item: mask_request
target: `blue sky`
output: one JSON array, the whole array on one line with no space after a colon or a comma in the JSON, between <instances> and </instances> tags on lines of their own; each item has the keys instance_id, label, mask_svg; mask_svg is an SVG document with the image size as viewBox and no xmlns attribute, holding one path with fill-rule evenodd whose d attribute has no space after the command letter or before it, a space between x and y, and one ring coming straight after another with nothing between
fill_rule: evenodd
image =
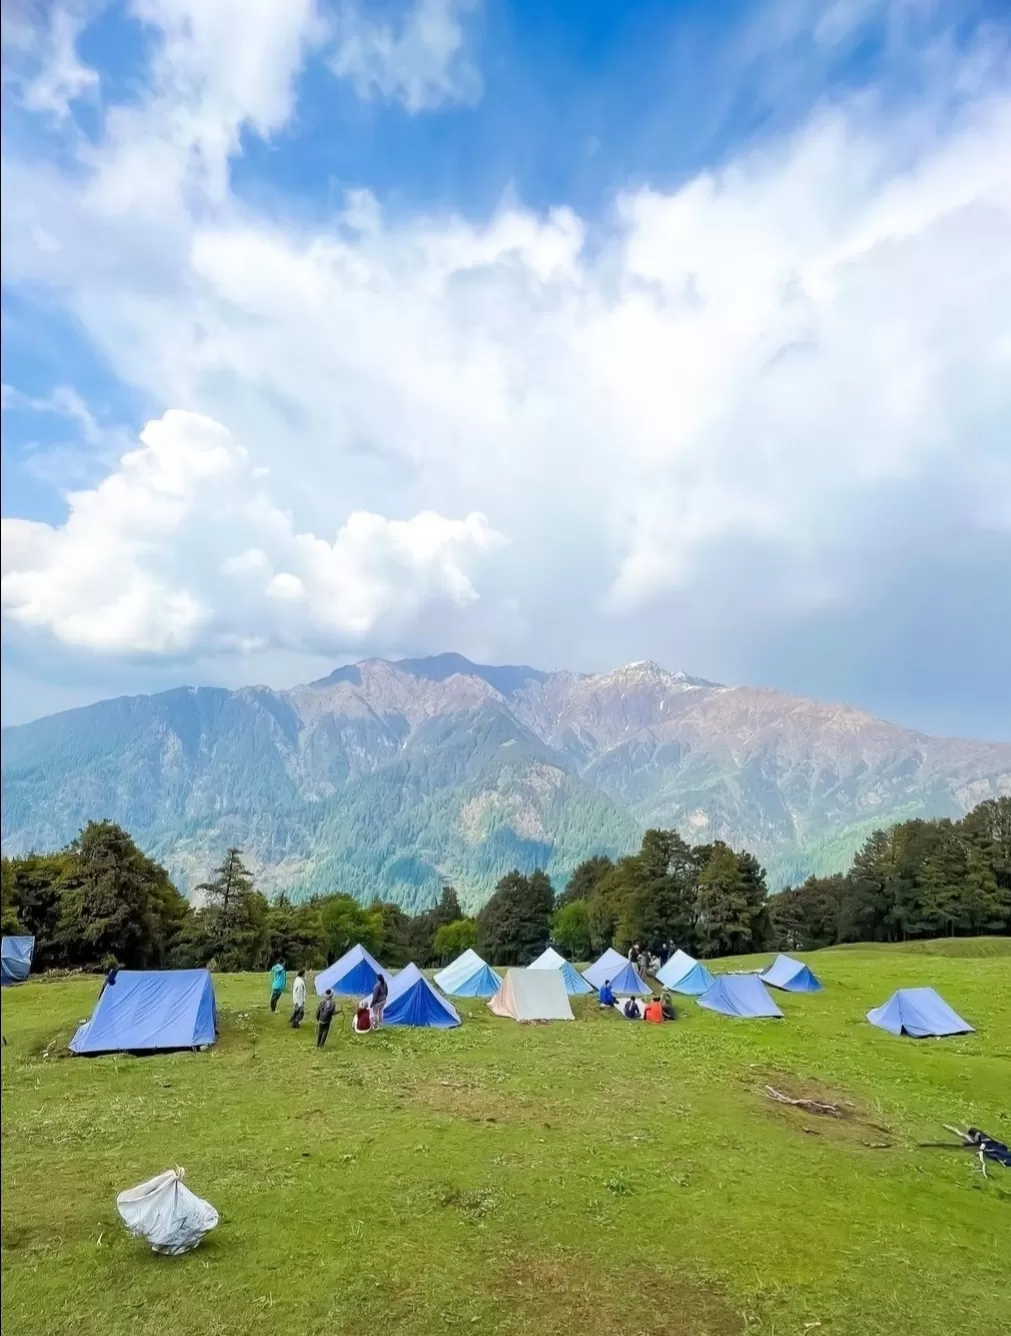
<instances>
[{"instance_id":1,"label":"blue sky","mask_svg":"<svg viewBox=\"0 0 1011 1336\"><path fill-rule=\"evenodd\" d=\"M1011 734L1011 26L1005 4L856 0L662 4L265 0L3 0L3 719L8 723L112 694L197 682L292 684L346 658L459 650L476 658L596 671L644 657L712 678L843 699L922 730L1003 739Z\"/></svg>"}]
</instances>

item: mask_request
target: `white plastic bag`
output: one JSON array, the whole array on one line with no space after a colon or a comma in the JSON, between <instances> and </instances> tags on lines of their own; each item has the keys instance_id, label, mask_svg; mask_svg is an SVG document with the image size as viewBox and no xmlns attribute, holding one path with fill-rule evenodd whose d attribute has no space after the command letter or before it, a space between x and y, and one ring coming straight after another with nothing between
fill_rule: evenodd
<instances>
[{"instance_id":1,"label":"white plastic bag","mask_svg":"<svg viewBox=\"0 0 1011 1336\"><path fill-rule=\"evenodd\" d=\"M217 1226L219 1219L217 1211L207 1202L196 1196L181 1182L185 1171L179 1168L169 1170L134 1188L121 1192L117 1197L117 1208L127 1228L132 1234L149 1242L154 1252L179 1256L197 1246L207 1232Z\"/></svg>"}]
</instances>

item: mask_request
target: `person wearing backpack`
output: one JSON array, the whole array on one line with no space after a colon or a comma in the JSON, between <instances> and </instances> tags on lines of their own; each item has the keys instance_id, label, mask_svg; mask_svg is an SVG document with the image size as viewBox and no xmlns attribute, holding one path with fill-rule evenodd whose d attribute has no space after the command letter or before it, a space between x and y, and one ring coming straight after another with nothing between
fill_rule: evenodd
<instances>
[{"instance_id":1,"label":"person wearing backpack","mask_svg":"<svg viewBox=\"0 0 1011 1336\"><path fill-rule=\"evenodd\" d=\"M324 1049L332 1020L336 1010L336 1004L331 990L327 989L317 1008L316 1014L317 1030L317 1040L316 1045L317 1049Z\"/></svg>"}]
</instances>

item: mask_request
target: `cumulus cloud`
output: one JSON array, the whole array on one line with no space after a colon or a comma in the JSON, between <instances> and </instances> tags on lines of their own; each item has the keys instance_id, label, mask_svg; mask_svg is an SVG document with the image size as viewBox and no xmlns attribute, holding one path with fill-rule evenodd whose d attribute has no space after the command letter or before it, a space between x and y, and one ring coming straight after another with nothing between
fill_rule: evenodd
<instances>
[{"instance_id":1,"label":"cumulus cloud","mask_svg":"<svg viewBox=\"0 0 1011 1336\"><path fill-rule=\"evenodd\" d=\"M482 622L481 652L576 661L666 653L655 637L674 624L702 641L723 625L725 647L757 607L765 629L881 600L884 579L902 588L936 534L967 555L978 537L1008 552L1011 482L1007 424L1011 419L1011 83L1003 44L923 56L931 92L914 109L867 94L817 108L801 125L675 186L619 192L605 220L511 204L479 221L447 213L394 217L366 191L353 192L341 217L319 224L276 220L233 199L226 169L245 125L268 135L289 122L296 71L308 45L327 46L309 4L277 7L261 26L222 18L228 7L145 0L166 35L149 100L111 114L97 148L79 164L86 189L29 161L8 162L4 239L9 281L42 284L75 315L117 374L165 405L190 404L230 428L271 471L269 512L312 532L331 533L330 497L353 515L334 544L250 520L254 481L247 461L223 490L232 500L220 523L167 527L153 552L142 533L129 536L133 584L117 589L101 644L133 643L172 651L191 643L337 646L387 624L406 627L431 594L464 608L471 589L517 616ZM61 531L23 524L12 531L27 557L16 615L55 630L75 614L31 585L32 574L71 566L59 557L78 510ZM428 106L399 76L370 74L363 47L345 71L368 91ZM227 532L207 561L192 564L196 531ZM493 530L511 539L477 583L470 565L494 544ZM218 484L199 484L200 508L217 504ZM148 601L163 608L152 629L136 611ZM375 514L415 515L400 529ZM375 48L398 53L397 32Z\"/></svg>"},{"instance_id":2,"label":"cumulus cloud","mask_svg":"<svg viewBox=\"0 0 1011 1336\"><path fill-rule=\"evenodd\" d=\"M140 448L123 455L117 470L93 489L68 494L68 519L57 526L10 517L2 520L2 600L5 613L23 626L46 629L66 645L112 654L172 654L235 649L345 647L410 633L411 623L440 602L463 608L477 599L470 568L503 541L479 513L455 521L427 511L402 521L364 512L351 513L332 541L293 529L291 517L274 506L246 452L223 427L205 416L174 410L144 428Z\"/></svg>"},{"instance_id":3,"label":"cumulus cloud","mask_svg":"<svg viewBox=\"0 0 1011 1336\"><path fill-rule=\"evenodd\" d=\"M370 17L367 6L349 5L340 10L336 23L336 42L328 60L334 73L352 81L360 97L400 102L410 113L430 110L446 105L475 102L481 95L482 85L481 75L468 54L465 20L477 8L480 0L417 0L393 22Z\"/></svg>"}]
</instances>

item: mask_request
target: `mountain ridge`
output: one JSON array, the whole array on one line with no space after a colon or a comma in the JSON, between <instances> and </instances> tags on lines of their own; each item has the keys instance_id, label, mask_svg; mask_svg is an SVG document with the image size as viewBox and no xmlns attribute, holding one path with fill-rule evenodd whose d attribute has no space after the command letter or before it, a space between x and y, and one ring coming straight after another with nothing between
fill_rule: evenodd
<instances>
[{"instance_id":1,"label":"mountain ridge","mask_svg":"<svg viewBox=\"0 0 1011 1336\"><path fill-rule=\"evenodd\" d=\"M187 889L203 878L228 843L245 847L265 887L301 894L332 888L393 898L412 908L429 902L450 879L473 909L510 867L546 866L560 880L589 853L626 853L647 825L675 826L696 843L718 838L751 849L768 865L773 885L842 863L871 828L910 816L958 816L983 799L1011 792L1011 744L929 737L844 704L827 704L769 689L718 684L643 660L600 674L548 672L525 665L481 665L451 653L419 659L365 659L291 689L182 687L148 696L119 697L3 729L3 849L10 853L65 844L86 820L108 816L129 828Z\"/></svg>"}]
</instances>

